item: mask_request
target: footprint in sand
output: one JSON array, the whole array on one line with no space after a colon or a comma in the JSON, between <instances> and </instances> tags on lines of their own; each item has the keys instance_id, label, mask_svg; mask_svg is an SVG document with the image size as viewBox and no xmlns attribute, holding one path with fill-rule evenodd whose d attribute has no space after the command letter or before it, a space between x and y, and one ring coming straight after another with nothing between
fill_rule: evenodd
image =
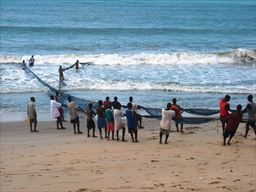
<instances>
[{"instance_id":1,"label":"footprint in sand","mask_svg":"<svg viewBox=\"0 0 256 192\"><path fill-rule=\"evenodd\" d=\"M219 181L213 181L208 184L219 184L221 182Z\"/></svg>"},{"instance_id":2,"label":"footprint in sand","mask_svg":"<svg viewBox=\"0 0 256 192\"><path fill-rule=\"evenodd\" d=\"M153 185L156 187L164 187L166 185L163 183L158 183Z\"/></svg>"},{"instance_id":3,"label":"footprint in sand","mask_svg":"<svg viewBox=\"0 0 256 192\"><path fill-rule=\"evenodd\" d=\"M237 179L233 180L233 182L237 182L242 180L240 179Z\"/></svg>"},{"instance_id":4,"label":"footprint in sand","mask_svg":"<svg viewBox=\"0 0 256 192\"><path fill-rule=\"evenodd\" d=\"M174 188L179 186L183 186L180 184L176 184L171 186L174 187Z\"/></svg>"},{"instance_id":5,"label":"footprint in sand","mask_svg":"<svg viewBox=\"0 0 256 192\"><path fill-rule=\"evenodd\" d=\"M78 192L88 192L90 190L85 188L81 188L75 191Z\"/></svg>"},{"instance_id":6,"label":"footprint in sand","mask_svg":"<svg viewBox=\"0 0 256 192\"><path fill-rule=\"evenodd\" d=\"M186 160L194 160L196 158L193 157L189 157L191 158L187 158Z\"/></svg>"}]
</instances>

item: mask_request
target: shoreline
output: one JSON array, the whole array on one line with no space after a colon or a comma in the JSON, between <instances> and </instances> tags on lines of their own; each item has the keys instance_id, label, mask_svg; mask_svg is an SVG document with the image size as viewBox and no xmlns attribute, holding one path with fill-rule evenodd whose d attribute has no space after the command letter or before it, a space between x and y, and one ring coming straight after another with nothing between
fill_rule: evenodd
<instances>
[{"instance_id":1,"label":"shoreline","mask_svg":"<svg viewBox=\"0 0 256 192\"><path fill-rule=\"evenodd\" d=\"M174 131L170 133L169 144L159 144L159 120L146 118L143 122L145 129L139 129L139 143L132 143L126 129L126 142L109 141L105 139L93 138L87 138L85 132L86 121L81 120L81 127L82 135L74 135L72 126L69 122L65 122L66 130L56 130L55 121L38 121L38 133L31 133L25 122L1 122L1 186L1 191L41 192L48 191L80 192L84 191L95 192L111 191L122 192L150 192L175 191L179 192L188 191L248 191L252 192L256 190L256 153L254 153L256 144L253 131L251 129L247 140L243 138L245 124L241 124L230 146L222 146L221 126L219 122L214 122L198 125L184 125L185 134L181 134ZM95 134L98 135L98 129Z\"/></svg>"}]
</instances>

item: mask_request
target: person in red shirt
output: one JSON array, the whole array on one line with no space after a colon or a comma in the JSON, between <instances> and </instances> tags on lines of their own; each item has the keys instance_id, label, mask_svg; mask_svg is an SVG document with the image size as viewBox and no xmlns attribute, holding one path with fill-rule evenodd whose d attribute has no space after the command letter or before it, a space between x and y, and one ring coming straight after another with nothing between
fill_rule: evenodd
<instances>
[{"instance_id":1,"label":"person in red shirt","mask_svg":"<svg viewBox=\"0 0 256 192\"><path fill-rule=\"evenodd\" d=\"M232 138L235 134L238 127L243 118L242 107L241 105L237 105L237 110L234 112L233 112L228 116L224 119L228 120L223 135L224 142L223 144L225 147L226 143L226 138L229 137L227 144L230 145L230 142Z\"/></svg>"},{"instance_id":2,"label":"person in red shirt","mask_svg":"<svg viewBox=\"0 0 256 192\"><path fill-rule=\"evenodd\" d=\"M111 102L109 97L107 95L105 102L104 100L103 105L105 110L109 108L109 106L112 106L112 102Z\"/></svg>"},{"instance_id":3,"label":"person in red shirt","mask_svg":"<svg viewBox=\"0 0 256 192\"><path fill-rule=\"evenodd\" d=\"M220 119L222 123L222 128L224 134L225 127L226 122L227 123L226 117L229 116L230 107L229 103L230 99L230 97L231 96L227 95L225 97L220 99L220 104L219 102L220 110Z\"/></svg>"},{"instance_id":4,"label":"person in red shirt","mask_svg":"<svg viewBox=\"0 0 256 192\"><path fill-rule=\"evenodd\" d=\"M173 98L171 107L170 109L175 111L175 117L173 119L175 122L176 128L178 133L179 131L178 124L182 125L180 127L181 134L182 132L183 134L183 119L182 114L183 110L177 103L177 99L175 98Z\"/></svg>"}]
</instances>

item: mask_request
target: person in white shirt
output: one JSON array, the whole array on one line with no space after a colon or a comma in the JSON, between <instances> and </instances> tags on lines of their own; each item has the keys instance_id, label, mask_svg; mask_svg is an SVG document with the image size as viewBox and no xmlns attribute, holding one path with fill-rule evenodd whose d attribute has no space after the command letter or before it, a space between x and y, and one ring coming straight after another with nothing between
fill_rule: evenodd
<instances>
[{"instance_id":1,"label":"person in white shirt","mask_svg":"<svg viewBox=\"0 0 256 192\"><path fill-rule=\"evenodd\" d=\"M121 105L120 105L116 106L116 107L113 112L114 114L114 125L117 137L117 141L119 141L119 130L123 129L122 130L122 137L121 141L125 142L123 141L125 141L124 136L125 138L125 128L124 124L122 120L122 118L124 115L121 109Z\"/></svg>"},{"instance_id":2,"label":"person in white shirt","mask_svg":"<svg viewBox=\"0 0 256 192\"><path fill-rule=\"evenodd\" d=\"M56 118L57 120L57 129L65 129L65 128L62 123L62 119L61 115L59 111L60 106L61 108L61 103L58 103L54 98L54 96L49 97L51 98L50 105L50 110L51 116L52 118Z\"/></svg>"},{"instance_id":3,"label":"person in white shirt","mask_svg":"<svg viewBox=\"0 0 256 192\"><path fill-rule=\"evenodd\" d=\"M71 97L68 97L67 100L69 101L68 106L70 118L70 120L73 125L74 130L74 134L82 134L82 132L80 130L80 124L78 112L78 107L74 101L73 102ZM77 126L77 131L76 129Z\"/></svg>"},{"instance_id":4,"label":"person in white shirt","mask_svg":"<svg viewBox=\"0 0 256 192\"><path fill-rule=\"evenodd\" d=\"M171 110L171 103L168 103L166 109L163 108L162 111L162 118L160 122L160 142L158 143L162 144L162 139L163 135L167 136L165 138L165 144L168 144L168 140L171 127L171 122L173 117L175 117L175 111Z\"/></svg>"}]
</instances>

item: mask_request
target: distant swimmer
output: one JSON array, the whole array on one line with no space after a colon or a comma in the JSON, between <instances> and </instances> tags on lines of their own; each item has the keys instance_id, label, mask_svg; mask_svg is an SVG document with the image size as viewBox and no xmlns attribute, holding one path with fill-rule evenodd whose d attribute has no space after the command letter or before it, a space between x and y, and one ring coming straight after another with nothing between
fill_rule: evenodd
<instances>
[{"instance_id":1,"label":"distant swimmer","mask_svg":"<svg viewBox=\"0 0 256 192\"><path fill-rule=\"evenodd\" d=\"M64 79L65 81L64 77L64 73L63 75L64 68L63 70L62 66L59 66L59 80L63 81Z\"/></svg>"},{"instance_id":2,"label":"distant swimmer","mask_svg":"<svg viewBox=\"0 0 256 192\"><path fill-rule=\"evenodd\" d=\"M74 63L75 69L79 69L79 60L77 60L75 64Z\"/></svg>"},{"instance_id":3,"label":"distant swimmer","mask_svg":"<svg viewBox=\"0 0 256 192\"><path fill-rule=\"evenodd\" d=\"M22 70L25 70L26 66L25 60L23 60L21 66Z\"/></svg>"},{"instance_id":4,"label":"distant swimmer","mask_svg":"<svg viewBox=\"0 0 256 192\"><path fill-rule=\"evenodd\" d=\"M34 66L34 62L35 60L33 55L32 55L29 61L29 66L31 66L29 67Z\"/></svg>"}]
</instances>

